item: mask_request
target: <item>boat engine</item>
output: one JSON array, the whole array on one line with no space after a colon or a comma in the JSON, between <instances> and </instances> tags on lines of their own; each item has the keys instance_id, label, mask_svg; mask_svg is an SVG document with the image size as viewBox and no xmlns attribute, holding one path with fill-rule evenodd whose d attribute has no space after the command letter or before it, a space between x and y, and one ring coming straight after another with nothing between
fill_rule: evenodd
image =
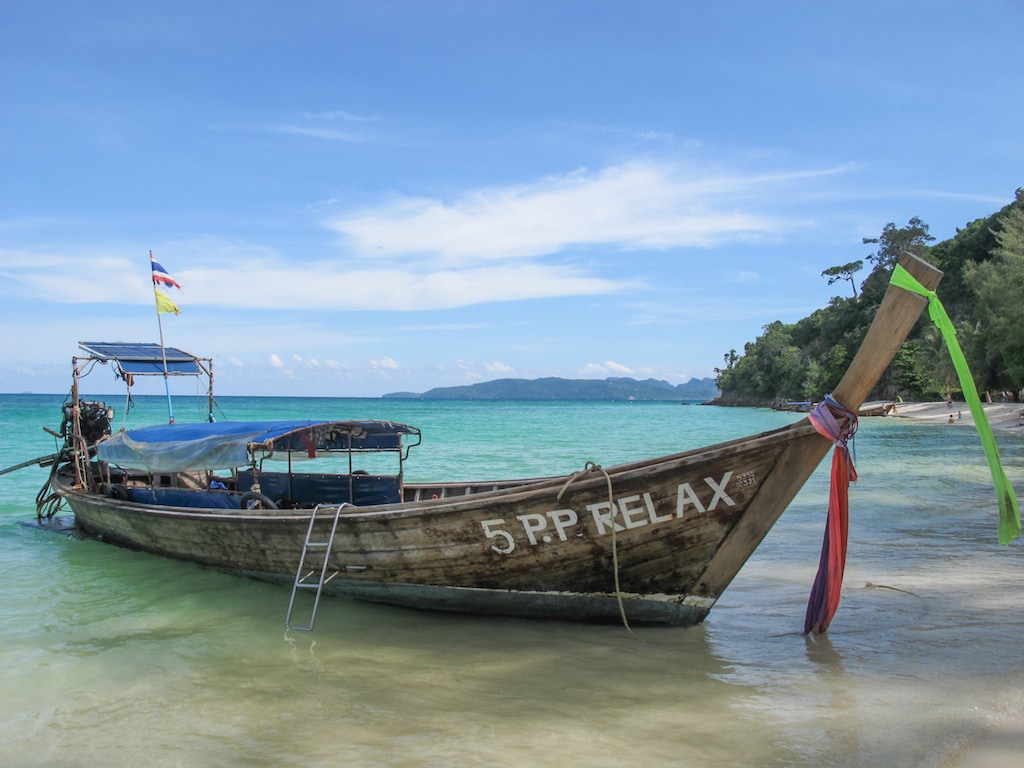
<instances>
[{"instance_id":1,"label":"boat engine","mask_svg":"<svg viewBox=\"0 0 1024 768\"><path fill-rule=\"evenodd\" d=\"M88 446L94 445L101 439L111 434L111 424L114 414L113 408L108 408L104 402L78 400L78 417L82 436ZM64 417L60 432L61 436L67 439L72 435L71 426L73 417L74 406L69 403L64 405L63 410Z\"/></svg>"}]
</instances>

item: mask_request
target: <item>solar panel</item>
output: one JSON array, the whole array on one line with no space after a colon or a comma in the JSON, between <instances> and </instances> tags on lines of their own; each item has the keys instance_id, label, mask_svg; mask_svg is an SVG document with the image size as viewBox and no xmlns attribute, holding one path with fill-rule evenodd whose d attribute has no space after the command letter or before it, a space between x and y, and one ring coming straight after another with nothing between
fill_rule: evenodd
<instances>
[{"instance_id":1,"label":"solar panel","mask_svg":"<svg viewBox=\"0 0 1024 768\"><path fill-rule=\"evenodd\" d=\"M204 372L197 357L174 347L162 347L157 343L96 342L79 342L79 347L91 356L104 361L116 361L124 372L134 374L163 374L165 360L167 373L199 375Z\"/></svg>"}]
</instances>

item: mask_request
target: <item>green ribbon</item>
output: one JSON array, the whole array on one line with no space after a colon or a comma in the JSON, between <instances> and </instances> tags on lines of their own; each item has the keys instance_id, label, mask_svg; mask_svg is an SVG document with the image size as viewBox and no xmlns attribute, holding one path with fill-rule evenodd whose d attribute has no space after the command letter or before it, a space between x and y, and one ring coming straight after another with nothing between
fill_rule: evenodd
<instances>
[{"instance_id":1,"label":"green ribbon","mask_svg":"<svg viewBox=\"0 0 1024 768\"><path fill-rule=\"evenodd\" d=\"M981 402L971 373L958 341L954 327L944 307L934 291L928 290L898 263L890 279L891 284L927 298L929 305L929 316L940 331L945 341L984 449L991 472L1000 508L999 537L1000 544L1008 544L1021 535L1021 521L1017 498L1001 464L994 436Z\"/></svg>"}]
</instances>

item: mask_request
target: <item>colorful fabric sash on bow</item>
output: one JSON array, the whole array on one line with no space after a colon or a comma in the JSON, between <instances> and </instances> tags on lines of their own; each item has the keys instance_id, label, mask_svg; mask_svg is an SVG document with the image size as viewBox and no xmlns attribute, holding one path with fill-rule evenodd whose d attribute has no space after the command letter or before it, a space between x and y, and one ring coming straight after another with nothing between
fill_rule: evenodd
<instances>
[{"instance_id":1,"label":"colorful fabric sash on bow","mask_svg":"<svg viewBox=\"0 0 1024 768\"><path fill-rule=\"evenodd\" d=\"M810 413L808 418L817 431L834 442L828 514L818 571L813 584L805 617L804 634L825 632L839 605L847 548L849 512L848 495L849 483L858 480L849 443L855 434L858 423L857 414L839 404L830 395Z\"/></svg>"},{"instance_id":2,"label":"colorful fabric sash on bow","mask_svg":"<svg viewBox=\"0 0 1024 768\"><path fill-rule=\"evenodd\" d=\"M930 318L942 334L949 350L964 396L974 420L991 472L1000 510L999 531L999 543L1008 544L1021 535L1021 521L1018 503L1014 490L1006 475L1001 463L994 437L966 360L959 344L953 324L935 292L927 289L901 266L897 264L890 280L891 284L928 298Z\"/></svg>"}]
</instances>

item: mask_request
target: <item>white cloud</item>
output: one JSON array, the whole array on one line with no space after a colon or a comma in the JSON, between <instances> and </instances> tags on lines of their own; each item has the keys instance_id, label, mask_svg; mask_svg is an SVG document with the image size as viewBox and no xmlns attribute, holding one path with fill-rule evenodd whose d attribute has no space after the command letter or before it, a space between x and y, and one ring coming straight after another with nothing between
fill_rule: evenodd
<instances>
[{"instance_id":1,"label":"white cloud","mask_svg":"<svg viewBox=\"0 0 1024 768\"><path fill-rule=\"evenodd\" d=\"M310 120L340 120L348 122L364 122L377 120L379 118L372 116L362 116L343 110L335 110L316 113L303 113L304 118Z\"/></svg>"},{"instance_id":2,"label":"white cloud","mask_svg":"<svg viewBox=\"0 0 1024 768\"><path fill-rule=\"evenodd\" d=\"M606 361L604 364L608 370L615 373L630 374L634 373L633 369L627 366L611 361Z\"/></svg>"},{"instance_id":3,"label":"white cloud","mask_svg":"<svg viewBox=\"0 0 1024 768\"><path fill-rule=\"evenodd\" d=\"M562 296L604 294L620 289L625 283L590 276L573 267L532 263L492 265L477 268L424 271L420 268L367 270L346 268L332 263L314 263L301 268L263 267L255 276L251 268L243 278L231 269L206 270L190 291L190 298L202 304L243 307L266 306L285 308L356 310L409 310L444 309L491 302ZM244 281L242 290L223 291L223 285L237 285Z\"/></svg>"},{"instance_id":4,"label":"white cloud","mask_svg":"<svg viewBox=\"0 0 1024 768\"><path fill-rule=\"evenodd\" d=\"M449 309L489 303L576 296L598 296L646 286L625 266L611 275L597 273L605 261L580 248L653 250L709 246L729 240L776 237L788 228L805 225L763 212L808 178L840 173L843 169L761 175L698 172L668 163L634 161L595 172L583 171L524 184L470 190L451 202L402 196L377 207L336 217L327 226L348 236L349 251L332 258L285 254L263 245L209 237L161 243L155 253L184 288L170 296L184 311L200 306L266 311L287 310L404 311ZM133 244L56 253L0 250L0 293L61 303L147 304L153 300L148 265ZM737 279L750 280L756 276L742 272Z\"/></svg>"},{"instance_id":5,"label":"white cloud","mask_svg":"<svg viewBox=\"0 0 1024 768\"><path fill-rule=\"evenodd\" d=\"M361 123L375 121L376 117L359 115L342 110L334 110L315 113L305 112L302 116L306 122L302 124L281 124L272 126L267 129L273 133L287 134L348 143L359 143L365 139L351 132L332 127L339 122L348 123Z\"/></svg>"},{"instance_id":6,"label":"white cloud","mask_svg":"<svg viewBox=\"0 0 1024 768\"><path fill-rule=\"evenodd\" d=\"M485 363L483 367L488 373L495 374L507 374L515 371L513 367L501 362L492 362L490 363Z\"/></svg>"},{"instance_id":7,"label":"white cloud","mask_svg":"<svg viewBox=\"0 0 1024 768\"><path fill-rule=\"evenodd\" d=\"M271 354L268 359L269 364L274 368L279 369L285 368L285 365L281 359L277 354Z\"/></svg>"},{"instance_id":8,"label":"white cloud","mask_svg":"<svg viewBox=\"0 0 1024 768\"><path fill-rule=\"evenodd\" d=\"M372 368L379 370L397 370L399 367L398 363L393 359L385 356L385 357L375 360L369 361Z\"/></svg>"},{"instance_id":9,"label":"white cloud","mask_svg":"<svg viewBox=\"0 0 1024 768\"><path fill-rule=\"evenodd\" d=\"M759 274L755 272L743 270L735 270L726 272L726 277L729 281L740 283L759 282L761 278Z\"/></svg>"},{"instance_id":10,"label":"white cloud","mask_svg":"<svg viewBox=\"0 0 1024 768\"><path fill-rule=\"evenodd\" d=\"M626 287L630 283L589 275L579 267L533 263L486 265L478 268L431 270L429 266L383 269L349 268L337 262L307 262L299 266L276 259L251 260L238 255L239 248L234 244L223 252L207 248L202 263L226 265L180 269L164 264L184 287L170 296L185 312L191 306L255 309L301 309L393 311L448 309L478 304L538 298L608 294ZM0 294L13 292L63 304L108 303L127 305L153 302L148 268L127 258L96 259L41 254L35 259L4 261L9 252L1 251Z\"/></svg>"},{"instance_id":11,"label":"white cloud","mask_svg":"<svg viewBox=\"0 0 1024 768\"><path fill-rule=\"evenodd\" d=\"M429 254L448 264L532 257L555 253L573 245L609 245L624 249L660 249L676 247L704 247L735 239L776 235L795 223L759 211L782 188L807 177L841 172L841 168L807 172L752 175L694 171L665 163L635 161L595 172L580 171L531 183L473 190L450 203L431 198L397 197L382 206L334 218L327 225L348 236L357 252L376 259L405 257L414 254Z\"/></svg>"},{"instance_id":12,"label":"white cloud","mask_svg":"<svg viewBox=\"0 0 1024 768\"><path fill-rule=\"evenodd\" d=\"M606 361L602 363L588 363L584 368L582 372L584 375L623 376L634 374L634 370L628 366L617 363L613 361Z\"/></svg>"},{"instance_id":13,"label":"white cloud","mask_svg":"<svg viewBox=\"0 0 1024 768\"><path fill-rule=\"evenodd\" d=\"M361 138L349 132L336 129L318 126L279 125L269 129L275 133L304 136L308 137L348 143L360 143Z\"/></svg>"}]
</instances>

